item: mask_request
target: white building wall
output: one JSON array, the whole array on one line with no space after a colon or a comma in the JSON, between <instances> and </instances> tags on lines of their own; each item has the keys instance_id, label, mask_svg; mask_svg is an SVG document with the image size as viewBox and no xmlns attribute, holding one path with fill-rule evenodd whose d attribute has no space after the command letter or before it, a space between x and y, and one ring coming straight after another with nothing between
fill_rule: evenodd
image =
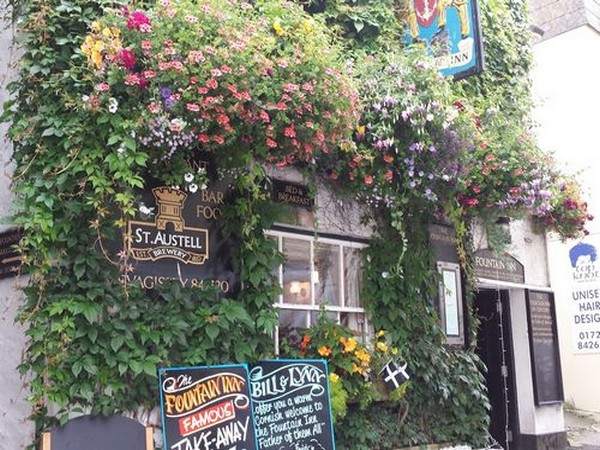
<instances>
[{"instance_id":1,"label":"white building wall","mask_svg":"<svg viewBox=\"0 0 600 450\"><path fill-rule=\"evenodd\" d=\"M543 149L554 152L558 161L570 172L579 173L578 177L585 189L591 214L598 218L587 227L597 241L600 237L600 116L598 109L600 103L600 34L590 26L583 26L544 41L534 46L534 69L532 74L534 94L538 104L534 116L539 123L538 140ZM573 350L573 332L571 306L572 271L570 266L568 251L576 242L563 243L550 237L548 244L550 274L556 297L558 325L566 400L579 409L600 412L600 389L597 381L600 376L600 354L575 354Z\"/></svg>"},{"instance_id":2,"label":"white building wall","mask_svg":"<svg viewBox=\"0 0 600 450\"><path fill-rule=\"evenodd\" d=\"M23 328L15 322L16 313L22 298L22 294L18 288L18 283L24 283L23 279L8 278L0 281L0 449L22 449L33 442L33 423L26 419L30 414L30 407L26 400L28 394L25 381L21 378L16 368L21 360L21 355L26 344L26 339ZM10 207L12 196L10 190L10 179L13 169L10 163L11 147L5 136L7 126L3 123L0 127L0 232L9 227L6 224L11 211ZM12 28L6 29L6 24L0 20L0 105L7 101L6 84L14 73L10 63L15 61L14 52L12 48Z\"/></svg>"}]
</instances>

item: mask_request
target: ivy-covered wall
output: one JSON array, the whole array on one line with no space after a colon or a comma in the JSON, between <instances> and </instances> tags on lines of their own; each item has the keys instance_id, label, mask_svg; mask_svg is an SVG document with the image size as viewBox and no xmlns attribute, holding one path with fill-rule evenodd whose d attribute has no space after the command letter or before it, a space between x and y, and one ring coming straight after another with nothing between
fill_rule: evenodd
<instances>
[{"instance_id":1,"label":"ivy-covered wall","mask_svg":"<svg viewBox=\"0 0 600 450\"><path fill-rule=\"evenodd\" d=\"M525 9L522 2L499 0L481 1L487 64L484 74L453 85L438 79L432 67L413 67L420 56L403 57L400 47L402 2L385 0L314 2L304 5L308 13L270 1L244 6L247 17L231 10L230 31L250 23L251 45L241 39L230 44L248 58L244 74L226 87L236 101L221 107L189 101L187 88L217 90L229 72L223 65L200 81L193 67L183 85L181 75L137 74L138 58L164 64L163 41L144 43L148 17L110 11L116 4L103 0L34 0L15 5L21 31L23 53L18 80L9 86L13 96L3 117L11 123L10 137L15 144L13 189L16 195L12 222L24 228L25 269L30 277L18 319L26 326L29 340L20 370L30 378L32 416L38 431L66 421L72 413L112 414L156 406L156 366L255 360L273 354L271 335L278 320L271 304L280 290L271 273L282 257L263 233L277 217L268 192L264 167L258 160L278 166L298 165L312 183L330 181L336 194L368 204L377 230L367 254L364 300L375 330L385 330L392 344L401 348L415 376L403 402L350 402L347 415L336 423L340 449L385 449L430 442L483 443L486 437L488 404L479 361L473 347L476 326L471 329L470 345L458 351L445 347L435 311L430 304L438 284L423 225L434 215L444 212L456 227L464 270L470 275L470 220L490 206L484 202L471 212L473 183L458 169L481 167L477 152L465 153L466 148L502 147L501 131L518 141L528 124L528 53ZM183 184L185 157L161 158L161 147L145 146L139 137L149 113L178 101L177 94L187 99L182 116L206 108L202 121L170 122L170 130L198 125L197 140L213 150L220 165L235 169L234 201L223 210L228 234L238 242L234 257L244 288L233 298L218 299L214 290L182 289L177 283L147 291L118 283L128 261L107 259L105 243L116 238L128 219L139 216L137 191L150 175L168 184ZM414 193L399 159L375 149L378 133L398 139L423 139L432 154L415 162L434 173L436 146L458 166L442 167L452 184L440 176L435 188ZM405 77L408 86L418 85L421 91L402 101L435 103L434 120L420 110L398 131L377 108L382 85L399 97L409 88L393 86L394 77ZM204 11L208 26L202 33L186 35L164 17L170 15L157 6L154 27L186 50L198 39L219 35L219 45L230 36L219 29L218 1L212 1L213 12ZM304 102L299 85L322 103L295 114L319 117L291 127L285 110L295 101ZM464 105L469 111L456 121L456 133L446 137L443 119L463 112ZM358 81L344 74L342 55L353 58ZM175 96L151 80L158 76L180 87ZM489 131L478 133L478 120L494 109ZM131 48L105 49L122 38L130 40ZM354 87L376 75L383 84ZM261 88L252 107L246 99L257 85ZM408 125L414 120L433 123L422 127ZM280 87L287 96L271 102ZM194 20L186 18L182 26L193 27ZM191 57L197 63L210 53ZM468 130L478 137L467 143ZM311 84L311 79L327 80L325 84ZM156 92L162 98L152 99L146 92ZM305 81L289 86L287 79ZM247 78L256 85L241 86ZM401 111L393 101L388 108Z\"/></svg>"}]
</instances>

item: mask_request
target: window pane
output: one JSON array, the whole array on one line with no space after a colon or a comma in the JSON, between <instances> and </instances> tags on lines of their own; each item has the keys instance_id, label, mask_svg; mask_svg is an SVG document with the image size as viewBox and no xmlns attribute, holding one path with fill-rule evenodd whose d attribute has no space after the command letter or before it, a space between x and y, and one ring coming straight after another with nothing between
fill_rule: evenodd
<instances>
[{"instance_id":1,"label":"window pane","mask_svg":"<svg viewBox=\"0 0 600 450\"><path fill-rule=\"evenodd\" d=\"M310 326L313 326L317 324L321 313L320 311L313 311L311 312L310 313ZM327 318L336 323L339 323L338 318L338 313L333 311L327 311L326 314Z\"/></svg>"},{"instance_id":2,"label":"window pane","mask_svg":"<svg viewBox=\"0 0 600 450\"><path fill-rule=\"evenodd\" d=\"M300 342L303 330L307 328L307 311L302 311L279 309L279 336L280 348L282 343L287 342L288 345L297 346Z\"/></svg>"},{"instance_id":3,"label":"window pane","mask_svg":"<svg viewBox=\"0 0 600 450\"><path fill-rule=\"evenodd\" d=\"M311 304L310 262L310 241L285 238L283 240L283 252L285 259L283 266L283 299L284 303L299 304Z\"/></svg>"},{"instance_id":4,"label":"window pane","mask_svg":"<svg viewBox=\"0 0 600 450\"><path fill-rule=\"evenodd\" d=\"M339 256L339 246L316 242L314 247L315 291L315 300L316 304L340 305L340 279Z\"/></svg>"},{"instance_id":5,"label":"window pane","mask_svg":"<svg viewBox=\"0 0 600 450\"><path fill-rule=\"evenodd\" d=\"M443 285L444 291L443 295L445 312L445 324L446 334L452 336L459 336L459 322L458 299L457 281L456 272L451 270L443 270Z\"/></svg>"},{"instance_id":6,"label":"window pane","mask_svg":"<svg viewBox=\"0 0 600 450\"><path fill-rule=\"evenodd\" d=\"M359 249L345 247L343 250L344 262L344 284L345 306L350 307L361 307L360 298L360 293L362 286L362 281L361 250Z\"/></svg>"},{"instance_id":7,"label":"window pane","mask_svg":"<svg viewBox=\"0 0 600 450\"><path fill-rule=\"evenodd\" d=\"M359 338L364 342L366 337L365 334L365 317L364 313L351 313L341 312L341 324L349 329L353 332L355 336Z\"/></svg>"}]
</instances>

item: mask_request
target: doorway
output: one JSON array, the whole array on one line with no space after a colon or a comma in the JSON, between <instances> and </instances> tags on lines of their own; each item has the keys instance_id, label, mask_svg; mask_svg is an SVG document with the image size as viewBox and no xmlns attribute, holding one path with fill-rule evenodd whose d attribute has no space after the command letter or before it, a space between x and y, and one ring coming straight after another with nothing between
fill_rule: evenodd
<instances>
[{"instance_id":1,"label":"doorway","mask_svg":"<svg viewBox=\"0 0 600 450\"><path fill-rule=\"evenodd\" d=\"M496 442L505 450L514 449L513 438L518 432L517 414L515 397L513 348L511 334L509 295L508 290L501 290L481 289L477 294L475 300L475 308L480 324L477 343L477 353L487 368L484 374L491 406L490 417L491 421L489 432Z\"/></svg>"}]
</instances>

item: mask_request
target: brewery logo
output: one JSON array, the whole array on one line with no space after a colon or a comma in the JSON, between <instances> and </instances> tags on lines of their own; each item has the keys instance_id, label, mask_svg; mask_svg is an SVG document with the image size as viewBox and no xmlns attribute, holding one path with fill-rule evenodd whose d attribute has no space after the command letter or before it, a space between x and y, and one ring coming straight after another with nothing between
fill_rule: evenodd
<instances>
[{"instance_id":1,"label":"brewery logo","mask_svg":"<svg viewBox=\"0 0 600 450\"><path fill-rule=\"evenodd\" d=\"M152 189L157 207L157 212L154 222L129 221L127 238L129 254L137 261L155 261L163 259L176 260L185 264L198 265L204 264L209 255L209 247L208 230L203 228L187 227L182 212L188 194L178 189L163 186Z\"/></svg>"},{"instance_id":2,"label":"brewery logo","mask_svg":"<svg viewBox=\"0 0 600 450\"><path fill-rule=\"evenodd\" d=\"M587 243L579 243L571 248L569 252L569 257L571 265L573 269L573 277L576 282L582 283L596 281L600 278L600 267L597 263L597 251L595 246Z\"/></svg>"}]
</instances>

